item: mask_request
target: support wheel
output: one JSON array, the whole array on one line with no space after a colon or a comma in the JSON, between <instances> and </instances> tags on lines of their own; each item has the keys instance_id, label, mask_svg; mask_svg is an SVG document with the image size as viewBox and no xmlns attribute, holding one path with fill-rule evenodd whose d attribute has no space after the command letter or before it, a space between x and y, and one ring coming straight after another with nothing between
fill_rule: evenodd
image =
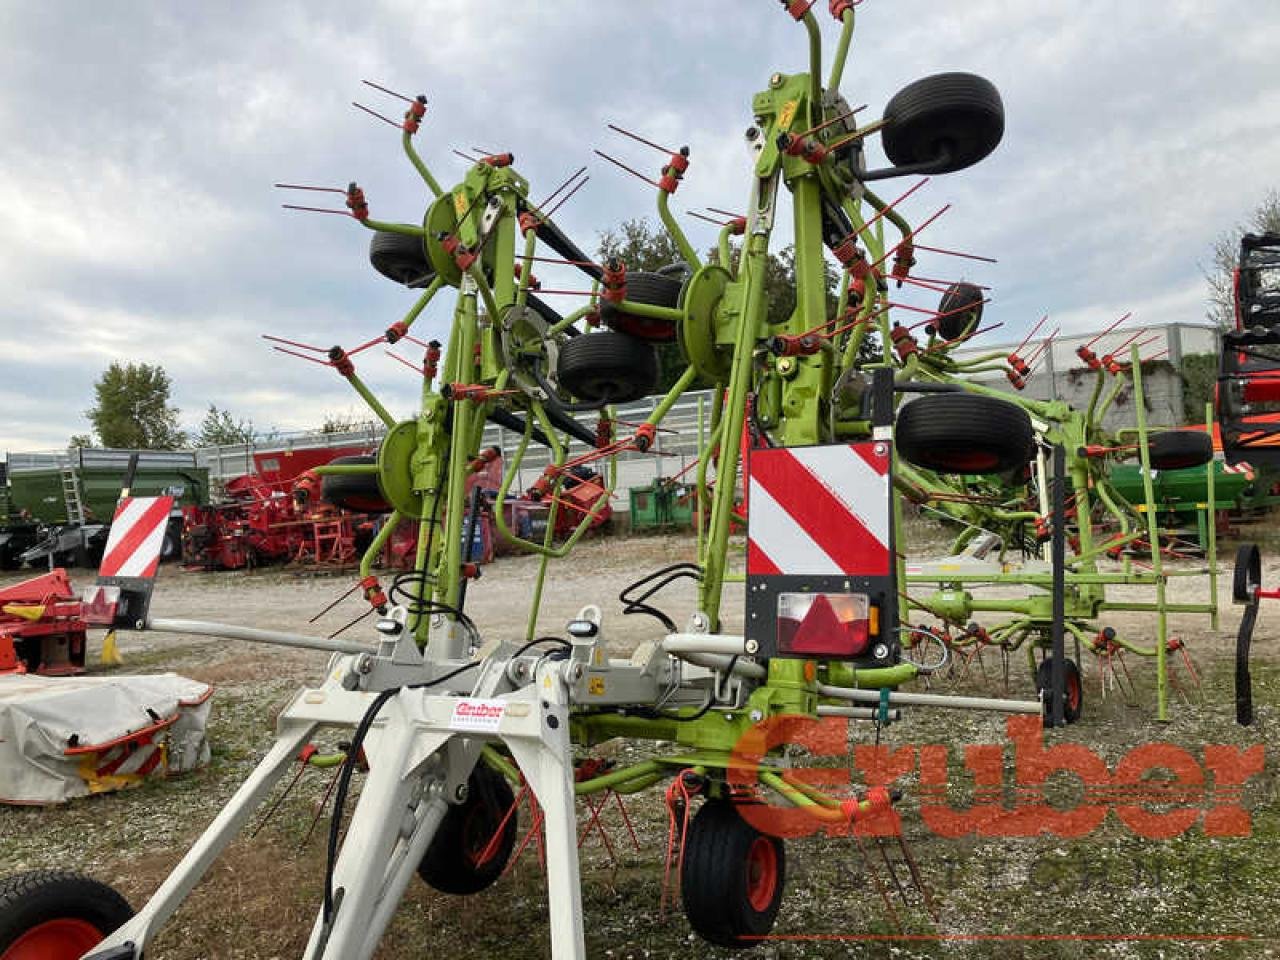
<instances>
[{"instance_id":1,"label":"support wheel","mask_svg":"<svg viewBox=\"0 0 1280 960\"><path fill-rule=\"evenodd\" d=\"M1151 466L1157 470L1176 470L1202 466L1210 462L1213 458L1212 440L1208 434L1201 430L1172 430L1157 433L1150 438L1149 445L1149 457Z\"/></svg>"},{"instance_id":2,"label":"support wheel","mask_svg":"<svg viewBox=\"0 0 1280 960\"><path fill-rule=\"evenodd\" d=\"M561 346L556 364L560 386L583 402L595 405L632 402L653 393L659 381L659 364L655 350L650 344L626 334L612 331L603 331L570 339Z\"/></svg>"},{"instance_id":3,"label":"support wheel","mask_svg":"<svg viewBox=\"0 0 1280 960\"><path fill-rule=\"evenodd\" d=\"M984 297L979 287L962 281L950 285L942 297L938 309L940 316L937 323L938 334L945 340L952 341L976 330L981 320Z\"/></svg>"},{"instance_id":4,"label":"support wheel","mask_svg":"<svg viewBox=\"0 0 1280 960\"><path fill-rule=\"evenodd\" d=\"M922 396L904 405L899 413L895 427L895 442L899 455L918 467L941 473L972 475L1003 473L1024 466L1034 455L1034 435L1028 414L1020 407L997 398L967 393L942 393Z\"/></svg>"},{"instance_id":5,"label":"support wheel","mask_svg":"<svg viewBox=\"0 0 1280 960\"><path fill-rule=\"evenodd\" d=\"M133 910L120 894L105 884L71 872L40 870L15 875L0 881L0 960L77 960L133 916Z\"/></svg>"},{"instance_id":6,"label":"support wheel","mask_svg":"<svg viewBox=\"0 0 1280 960\"><path fill-rule=\"evenodd\" d=\"M418 868L420 878L436 890L455 895L475 894L489 887L501 876L517 842L518 818L513 810L514 796L506 777L481 763L476 766L468 780L467 798L462 804L450 806Z\"/></svg>"},{"instance_id":7,"label":"support wheel","mask_svg":"<svg viewBox=\"0 0 1280 960\"><path fill-rule=\"evenodd\" d=\"M324 500L340 508L356 512L377 514L390 512L392 508L384 496L376 474L330 475L322 476L321 495ZM376 457L368 455L338 457L330 461L330 465L373 465L377 463Z\"/></svg>"},{"instance_id":8,"label":"support wheel","mask_svg":"<svg viewBox=\"0 0 1280 960\"><path fill-rule=\"evenodd\" d=\"M370 238L369 255L370 263L382 276L411 288L427 287L435 277L435 272L427 258L423 241L418 237L397 233L377 232Z\"/></svg>"},{"instance_id":9,"label":"support wheel","mask_svg":"<svg viewBox=\"0 0 1280 960\"><path fill-rule=\"evenodd\" d=\"M1064 718L1067 724L1074 724L1081 718L1083 706L1083 685L1080 671L1076 663L1071 658L1064 658ZM1036 673L1036 690L1045 692L1044 705L1044 716L1047 721L1052 717L1052 705L1049 693L1052 677L1052 659L1050 657L1041 661Z\"/></svg>"},{"instance_id":10,"label":"support wheel","mask_svg":"<svg viewBox=\"0 0 1280 960\"><path fill-rule=\"evenodd\" d=\"M682 263L683 271L677 271L669 267L655 273L645 272L628 273L626 279L626 301L632 303L678 309L684 282L688 276L688 270ZM638 315L628 312L624 308L609 301L602 301L600 311L602 321L613 329L650 342L669 342L677 339L678 327L675 321Z\"/></svg>"},{"instance_id":11,"label":"support wheel","mask_svg":"<svg viewBox=\"0 0 1280 960\"><path fill-rule=\"evenodd\" d=\"M691 926L704 940L726 947L757 946L759 937L772 931L785 886L785 847L781 839L765 835L743 820L729 800L713 800L706 802L690 822L682 862L681 882L683 906Z\"/></svg>"},{"instance_id":12,"label":"support wheel","mask_svg":"<svg viewBox=\"0 0 1280 960\"><path fill-rule=\"evenodd\" d=\"M988 156L1001 141L1004 130L1004 112L1001 97L993 84L981 77L966 73L944 73L923 78L910 84L894 95L885 108L882 142L886 155L895 166L927 165L932 173L953 172L971 166Z\"/></svg>"},{"instance_id":13,"label":"support wheel","mask_svg":"<svg viewBox=\"0 0 1280 960\"><path fill-rule=\"evenodd\" d=\"M1233 584L1232 595L1234 603L1245 604L1252 603L1255 595L1261 584L1261 562L1259 548L1254 544L1242 544L1237 549L1233 574Z\"/></svg>"}]
</instances>

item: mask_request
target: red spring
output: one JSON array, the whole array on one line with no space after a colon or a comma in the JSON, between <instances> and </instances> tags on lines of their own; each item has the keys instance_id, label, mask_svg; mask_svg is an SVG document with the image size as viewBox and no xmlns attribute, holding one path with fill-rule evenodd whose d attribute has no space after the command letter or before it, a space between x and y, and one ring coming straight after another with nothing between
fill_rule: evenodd
<instances>
[{"instance_id":1,"label":"red spring","mask_svg":"<svg viewBox=\"0 0 1280 960\"><path fill-rule=\"evenodd\" d=\"M668 165L668 169L679 176L688 170L689 162L687 147L680 152L671 154Z\"/></svg>"},{"instance_id":2,"label":"red spring","mask_svg":"<svg viewBox=\"0 0 1280 960\"><path fill-rule=\"evenodd\" d=\"M821 338L815 334L807 333L800 335L778 335L769 339L769 350L778 357L807 356L817 354L821 348Z\"/></svg>"},{"instance_id":3,"label":"red spring","mask_svg":"<svg viewBox=\"0 0 1280 960\"><path fill-rule=\"evenodd\" d=\"M1026 385L1026 380L1024 376L1012 369L1005 371L1006 376L1010 383L1015 389L1020 391L1024 389Z\"/></svg>"},{"instance_id":4,"label":"red spring","mask_svg":"<svg viewBox=\"0 0 1280 960\"><path fill-rule=\"evenodd\" d=\"M424 375L428 380L432 380L436 376L438 369L438 365L441 355L441 343L435 339L429 342L424 359Z\"/></svg>"},{"instance_id":5,"label":"red spring","mask_svg":"<svg viewBox=\"0 0 1280 960\"><path fill-rule=\"evenodd\" d=\"M855 235L849 234L837 246L832 248L832 253L843 266L856 274L855 262L861 255L856 243ZM863 268L862 272L865 276L866 260L862 259Z\"/></svg>"},{"instance_id":6,"label":"red spring","mask_svg":"<svg viewBox=\"0 0 1280 960\"><path fill-rule=\"evenodd\" d=\"M460 574L465 580L478 579L481 575L480 566L475 563L470 562L461 564L460 570Z\"/></svg>"},{"instance_id":7,"label":"red spring","mask_svg":"<svg viewBox=\"0 0 1280 960\"><path fill-rule=\"evenodd\" d=\"M364 221L369 218L369 209L362 189L358 187L353 181L347 188L347 198L345 204L350 211L352 216L359 220Z\"/></svg>"},{"instance_id":8,"label":"red spring","mask_svg":"<svg viewBox=\"0 0 1280 960\"><path fill-rule=\"evenodd\" d=\"M387 328L384 336L389 344L394 344L404 337L407 333L409 328L407 323L403 321L397 321Z\"/></svg>"},{"instance_id":9,"label":"red spring","mask_svg":"<svg viewBox=\"0 0 1280 960\"><path fill-rule=\"evenodd\" d=\"M605 300L615 303L621 302L626 297L626 266L621 260L612 256L603 266L601 282L604 289L601 295Z\"/></svg>"},{"instance_id":10,"label":"red spring","mask_svg":"<svg viewBox=\"0 0 1280 960\"><path fill-rule=\"evenodd\" d=\"M463 247L459 251L454 258L456 264L461 271L465 272L475 263L478 258L478 253Z\"/></svg>"},{"instance_id":11,"label":"red spring","mask_svg":"<svg viewBox=\"0 0 1280 960\"><path fill-rule=\"evenodd\" d=\"M854 822L879 815L891 808L892 804L892 797L887 787L881 786L876 786L868 789L862 801L856 798L851 798L841 803L841 811L848 821ZM863 800L869 805L866 810L861 809Z\"/></svg>"},{"instance_id":12,"label":"red spring","mask_svg":"<svg viewBox=\"0 0 1280 960\"><path fill-rule=\"evenodd\" d=\"M487 447L468 463L468 470L472 473L477 473L484 469L487 465L497 459L500 455L500 450L496 447Z\"/></svg>"},{"instance_id":13,"label":"red spring","mask_svg":"<svg viewBox=\"0 0 1280 960\"><path fill-rule=\"evenodd\" d=\"M1051 533L1050 520L1046 517L1037 517L1034 522L1035 535L1037 542L1043 543L1050 539Z\"/></svg>"},{"instance_id":14,"label":"red spring","mask_svg":"<svg viewBox=\"0 0 1280 960\"><path fill-rule=\"evenodd\" d=\"M460 239L455 235L444 234L439 237L441 246L446 253L452 256L462 247Z\"/></svg>"},{"instance_id":15,"label":"red spring","mask_svg":"<svg viewBox=\"0 0 1280 960\"><path fill-rule=\"evenodd\" d=\"M511 152L482 157L481 162L492 167L498 168L511 166L515 158Z\"/></svg>"},{"instance_id":16,"label":"red spring","mask_svg":"<svg viewBox=\"0 0 1280 960\"><path fill-rule=\"evenodd\" d=\"M584 319L589 327L596 328L600 326L601 322L601 317L598 310L593 310L586 315Z\"/></svg>"},{"instance_id":17,"label":"red spring","mask_svg":"<svg viewBox=\"0 0 1280 960\"><path fill-rule=\"evenodd\" d=\"M527 285L528 289L536 291L541 289L541 284L539 279L530 271ZM514 274L517 279L521 279L523 275L522 264L516 263L514 266Z\"/></svg>"},{"instance_id":18,"label":"red spring","mask_svg":"<svg viewBox=\"0 0 1280 960\"><path fill-rule=\"evenodd\" d=\"M347 378L354 376L355 372L354 364L341 346L334 346L329 350L328 355L332 364L341 375Z\"/></svg>"},{"instance_id":19,"label":"red spring","mask_svg":"<svg viewBox=\"0 0 1280 960\"><path fill-rule=\"evenodd\" d=\"M531 211L525 211L519 215L518 220L519 226L522 234L526 234L530 232L536 232L541 222L538 216Z\"/></svg>"},{"instance_id":20,"label":"red spring","mask_svg":"<svg viewBox=\"0 0 1280 960\"><path fill-rule=\"evenodd\" d=\"M383 609L387 604L387 597L381 589L380 584L376 576L370 575L360 580L359 584L367 601L376 609Z\"/></svg>"},{"instance_id":21,"label":"red spring","mask_svg":"<svg viewBox=\"0 0 1280 960\"><path fill-rule=\"evenodd\" d=\"M597 448L604 448L608 446L612 443L613 433L613 423L608 417L602 416L597 420L596 431L596 437L595 444Z\"/></svg>"},{"instance_id":22,"label":"red spring","mask_svg":"<svg viewBox=\"0 0 1280 960\"><path fill-rule=\"evenodd\" d=\"M816 165L821 163L829 153L828 149L818 141L812 138L785 134L779 134L778 144L785 154L789 156L799 157L811 164Z\"/></svg>"},{"instance_id":23,"label":"red spring","mask_svg":"<svg viewBox=\"0 0 1280 960\"><path fill-rule=\"evenodd\" d=\"M891 274L894 278L899 280L908 276L910 270L916 263L914 256L914 246L909 237L900 244L895 255Z\"/></svg>"},{"instance_id":24,"label":"red spring","mask_svg":"<svg viewBox=\"0 0 1280 960\"><path fill-rule=\"evenodd\" d=\"M786 8L787 13L793 17L796 21L800 21L814 4L815 0L788 0Z\"/></svg>"},{"instance_id":25,"label":"red spring","mask_svg":"<svg viewBox=\"0 0 1280 960\"><path fill-rule=\"evenodd\" d=\"M1101 366L1109 373L1113 375L1117 375L1128 369L1129 364L1118 361L1111 355L1105 355L1101 361Z\"/></svg>"},{"instance_id":26,"label":"red spring","mask_svg":"<svg viewBox=\"0 0 1280 960\"><path fill-rule=\"evenodd\" d=\"M1091 369L1096 370L1101 369L1101 365L1095 353L1089 349L1087 345L1082 345L1076 349L1077 356Z\"/></svg>"},{"instance_id":27,"label":"red spring","mask_svg":"<svg viewBox=\"0 0 1280 960\"><path fill-rule=\"evenodd\" d=\"M918 345L908 329L900 324L896 324L891 330L891 336L895 351L901 360L905 362L910 357L918 352Z\"/></svg>"},{"instance_id":28,"label":"red spring","mask_svg":"<svg viewBox=\"0 0 1280 960\"><path fill-rule=\"evenodd\" d=\"M649 423L642 423L637 429L633 441L636 449L642 452L647 450L651 447L656 435L656 425Z\"/></svg>"},{"instance_id":29,"label":"red spring","mask_svg":"<svg viewBox=\"0 0 1280 960\"><path fill-rule=\"evenodd\" d=\"M848 11L852 11L856 4L853 0L829 0L829 10L833 18L838 21L841 21L844 13Z\"/></svg>"},{"instance_id":30,"label":"red spring","mask_svg":"<svg viewBox=\"0 0 1280 960\"><path fill-rule=\"evenodd\" d=\"M1016 352L1008 355L1007 359L1010 366L1019 374L1025 377L1029 372L1029 365Z\"/></svg>"},{"instance_id":31,"label":"red spring","mask_svg":"<svg viewBox=\"0 0 1280 960\"><path fill-rule=\"evenodd\" d=\"M740 236L745 233L747 224L747 217L733 217L726 225L730 230L731 235Z\"/></svg>"},{"instance_id":32,"label":"red spring","mask_svg":"<svg viewBox=\"0 0 1280 960\"><path fill-rule=\"evenodd\" d=\"M674 194L677 190L684 173L689 167L688 151L686 146L679 152L671 155L668 164L662 168L662 175L658 182L658 188L668 194Z\"/></svg>"}]
</instances>

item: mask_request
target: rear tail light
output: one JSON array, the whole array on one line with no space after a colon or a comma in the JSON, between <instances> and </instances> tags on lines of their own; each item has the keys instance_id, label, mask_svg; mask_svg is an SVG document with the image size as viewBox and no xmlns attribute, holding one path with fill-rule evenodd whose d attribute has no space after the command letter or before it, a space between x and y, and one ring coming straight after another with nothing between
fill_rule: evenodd
<instances>
[{"instance_id":1,"label":"rear tail light","mask_svg":"<svg viewBox=\"0 0 1280 960\"><path fill-rule=\"evenodd\" d=\"M874 632L872 623L873 609L867 594L827 593L779 593L777 603L777 651L784 656L857 657L865 653Z\"/></svg>"}]
</instances>

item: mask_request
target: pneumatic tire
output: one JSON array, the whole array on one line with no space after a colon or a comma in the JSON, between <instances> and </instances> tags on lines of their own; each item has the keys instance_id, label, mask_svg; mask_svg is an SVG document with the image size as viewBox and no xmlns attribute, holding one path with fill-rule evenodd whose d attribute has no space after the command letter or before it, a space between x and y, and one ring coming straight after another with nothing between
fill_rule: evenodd
<instances>
[{"instance_id":1,"label":"pneumatic tire","mask_svg":"<svg viewBox=\"0 0 1280 960\"><path fill-rule=\"evenodd\" d=\"M705 940L724 947L754 946L773 929L785 886L785 846L781 839L760 832L741 817L731 801L720 799L707 801L689 823L681 869L681 887L684 910L692 928Z\"/></svg>"},{"instance_id":2,"label":"pneumatic tire","mask_svg":"<svg viewBox=\"0 0 1280 960\"><path fill-rule=\"evenodd\" d=\"M1078 666L1072 658L1064 658L1064 719L1067 724L1074 724L1080 719L1083 709L1083 680ZM1038 692L1044 692L1043 713L1045 720L1051 720L1052 702L1050 692L1052 673L1052 659L1047 657L1039 665L1036 672L1036 686Z\"/></svg>"},{"instance_id":3,"label":"pneumatic tire","mask_svg":"<svg viewBox=\"0 0 1280 960\"><path fill-rule=\"evenodd\" d=\"M486 889L499 879L517 842L518 820L513 808L515 800L510 784L500 773L479 763L469 777L467 797L462 804L450 806L418 867L418 874L423 881L438 891L456 895L471 895Z\"/></svg>"},{"instance_id":4,"label":"pneumatic tire","mask_svg":"<svg viewBox=\"0 0 1280 960\"><path fill-rule=\"evenodd\" d=\"M379 514L390 512L392 508L382 491L376 473L347 475L326 475L322 477L321 492L322 499L342 509L360 513ZM334 458L329 465L376 465L377 458L371 455L359 455Z\"/></svg>"},{"instance_id":5,"label":"pneumatic tire","mask_svg":"<svg viewBox=\"0 0 1280 960\"><path fill-rule=\"evenodd\" d=\"M1261 584L1261 562L1259 548L1254 544L1241 544L1237 550L1233 572L1232 598L1235 603L1248 604L1254 602L1254 594Z\"/></svg>"},{"instance_id":6,"label":"pneumatic tire","mask_svg":"<svg viewBox=\"0 0 1280 960\"><path fill-rule=\"evenodd\" d=\"M664 307L674 309L678 307L686 273L674 273L668 268L663 272L636 272L626 274L625 300L633 303ZM669 342L677 339L678 325L675 321L643 316L627 312L614 303L602 300L600 315L603 322L614 330L651 342Z\"/></svg>"},{"instance_id":7,"label":"pneumatic tire","mask_svg":"<svg viewBox=\"0 0 1280 960\"><path fill-rule=\"evenodd\" d=\"M385 232L375 232L370 240L369 251L370 264L383 276L411 288L426 287L436 276L426 254L422 238L404 234Z\"/></svg>"},{"instance_id":8,"label":"pneumatic tire","mask_svg":"<svg viewBox=\"0 0 1280 960\"><path fill-rule=\"evenodd\" d=\"M38 870L15 875L0 881L0 960L78 960L106 937L133 917L134 913L127 901L114 889L90 878L66 871Z\"/></svg>"},{"instance_id":9,"label":"pneumatic tire","mask_svg":"<svg viewBox=\"0 0 1280 960\"><path fill-rule=\"evenodd\" d=\"M557 363L557 374L560 386L581 401L595 405L630 402L643 398L654 391L659 381L659 365L656 352L649 343L626 334L614 331L602 331L569 339L560 347Z\"/></svg>"},{"instance_id":10,"label":"pneumatic tire","mask_svg":"<svg viewBox=\"0 0 1280 960\"><path fill-rule=\"evenodd\" d=\"M902 88L887 104L883 115L886 125L882 133L882 142L886 155L895 166L910 166L918 164L941 164L935 168L938 173L953 172L971 166L988 156L1001 141L1004 130L1004 110L1000 94L991 82L974 74L954 72L925 77Z\"/></svg>"},{"instance_id":11,"label":"pneumatic tire","mask_svg":"<svg viewBox=\"0 0 1280 960\"><path fill-rule=\"evenodd\" d=\"M958 282L950 285L942 296L938 309L937 329L940 336L947 341L955 340L977 329L982 317L984 298L981 289L973 284Z\"/></svg>"},{"instance_id":12,"label":"pneumatic tire","mask_svg":"<svg viewBox=\"0 0 1280 960\"><path fill-rule=\"evenodd\" d=\"M1213 457L1212 438L1202 430L1170 430L1154 434L1149 441L1149 458L1152 467L1157 470L1174 470L1191 468L1206 465Z\"/></svg>"},{"instance_id":13,"label":"pneumatic tire","mask_svg":"<svg viewBox=\"0 0 1280 960\"><path fill-rule=\"evenodd\" d=\"M975 475L1003 473L1025 465L1034 456L1034 436L1029 416L1022 408L997 398L967 393L943 393L922 396L904 405L899 412L895 429L895 442L899 455L916 466L940 473Z\"/></svg>"}]
</instances>

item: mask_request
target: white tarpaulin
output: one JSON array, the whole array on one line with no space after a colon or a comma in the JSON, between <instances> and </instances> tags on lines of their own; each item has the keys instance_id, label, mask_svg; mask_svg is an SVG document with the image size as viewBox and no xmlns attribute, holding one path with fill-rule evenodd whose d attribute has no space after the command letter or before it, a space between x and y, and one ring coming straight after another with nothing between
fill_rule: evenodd
<instances>
[{"instance_id":1,"label":"white tarpaulin","mask_svg":"<svg viewBox=\"0 0 1280 960\"><path fill-rule=\"evenodd\" d=\"M146 777L189 771L209 762L209 751L205 733L213 687L174 674L96 677L47 677L24 674L0 674L0 803L48 804L131 785Z\"/></svg>"}]
</instances>

